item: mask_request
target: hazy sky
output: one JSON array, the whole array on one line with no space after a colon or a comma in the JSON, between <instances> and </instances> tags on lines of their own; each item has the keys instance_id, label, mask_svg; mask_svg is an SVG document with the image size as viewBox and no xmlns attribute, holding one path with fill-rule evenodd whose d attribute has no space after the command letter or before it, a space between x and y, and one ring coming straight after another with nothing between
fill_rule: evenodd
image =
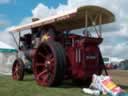
<instances>
[{"instance_id":1,"label":"hazy sky","mask_svg":"<svg viewBox=\"0 0 128 96\"><path fill-rule=\"evenodd\" d=\"M57 14L57 13L72 9L83 5L96 5L104 7L113 12L116 17L116 22L113 23L109 25L103 27L103 34L104 40L102 44L101 43L101 48L104 56L109 56L123 58L128 58L128 15L128 0L0 0L0 32L0 40L4 41L12 45L13 45L12 40L12 39L9 34L5 31L10 27L19 25L24 24L31 22L31 18L34 17L45 18L45 17Z\"/></svg>"}]
</instances>

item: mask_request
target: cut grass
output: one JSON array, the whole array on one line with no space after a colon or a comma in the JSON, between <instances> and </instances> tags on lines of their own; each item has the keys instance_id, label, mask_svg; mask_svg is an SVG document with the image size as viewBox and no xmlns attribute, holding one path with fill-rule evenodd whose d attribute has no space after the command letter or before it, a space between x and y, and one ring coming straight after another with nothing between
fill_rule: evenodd
<instances>
[{"instance_id":1,"label":"cut grass","mask_svg":"<svg viewBox=\"0 0 128 96\"><path fill-rule=\"evenodd\" d=\"M42 87L36 84L35 80L33 80L31 75L28 76L25 76L25 80L23 81L15 81L10 78L12 77L6 76L0 76L0 96L89 96L91 95L87 95L83 93L81 88L79 86L75 86L70 82L65 81L67 82L65 82L61 85L57 87L47 88L49 87ZM114 81L128 92L128 70L127 72L123 71L117 71L113 70L108 73L112 76Z\"/></svg>"},{"instance_id":2,"label":"cut grass","mask_svg":"<svg viewBox=\"0 0 128 96\"><path fill-rule=\"evenodd\" d=\"M51 88L38 86L34 80L33 81L31 76L27 76L24 81L14 81L10 78L12 77L2 76L0 76L0 96L87 96L89 95L85 95L81 90L81 88L70 85L70 87L68 84L59 86L60 87L55 87Z\"/></svg>"}]
</instances>

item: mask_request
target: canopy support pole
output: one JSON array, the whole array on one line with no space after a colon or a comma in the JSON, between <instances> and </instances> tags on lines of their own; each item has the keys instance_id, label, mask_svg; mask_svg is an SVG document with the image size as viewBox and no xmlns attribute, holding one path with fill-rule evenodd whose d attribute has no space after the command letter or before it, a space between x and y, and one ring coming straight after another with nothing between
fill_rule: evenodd
<instances>
[{"instance_id":1,"label":"canopy support pole","mask_svg":"<svg viewBox=\"0 0 128 96\"><path fill-rule=\"evenodd\" d=\"M16 44L17 48L19 48L18 42L17 41L13 33L11 32L9 33L12 35L13 39Z\"/></svg>"},{"instance_id":2,"label":"canopy support pole","mask_svg":"<svg viewBox=\"0 0 128 96\"><path fill-rule=\"evenodd\" d=\"M100 34L97 29L96 26L95 22L96 22L98 15L95 15L97 16L93 19L91 16L89 18L92 24L92 25L98 36L99 38L100 36Z\"/></svg>"},{"instance_id":3,"label":"canopy support pole","mask_svg":"<svg viewBox=\"0 0 128 96\"><path fill-rule=\"evenodd\" d=\"M86 9L85 14L85 31L87 29L88 31L88 13Z\"/></svg>"},{"instance_id":4,"label":"canopy support pole","mask_svg":"<svg viewBox=\"0 0 128 96\"><path fill-rule=\"evenodd\" d=\"M99 17L99 27L100 37L102 37L102 11Z\"/></svg>"},{"instance_id":5,"label":"canopy support pole","mask_svg":"<svg viewBox=\"0 0 128 96\"><path fill-rule=\"evenodd\" d=\"M19 30L19 48L17 49L20 49L20 40L21 32Z\"/></svg>"}]
</instances>

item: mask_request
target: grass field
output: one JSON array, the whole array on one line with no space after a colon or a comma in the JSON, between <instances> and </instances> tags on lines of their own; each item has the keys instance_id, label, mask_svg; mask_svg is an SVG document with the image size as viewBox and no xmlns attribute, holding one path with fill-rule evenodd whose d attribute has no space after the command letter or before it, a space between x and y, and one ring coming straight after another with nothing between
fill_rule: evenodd
<instances>
[{"instance_id":1,"label":"grass field","mask_svg":"<svg viewBox=\"0 0 128 96\"><path fill-rule=\"evenodd\" d=\"M38 86L34 80L33 81L32 76L26 76L24 81L14 81L10 78L12 77L6 76L0 76L0 96L89 96L85 94L84 94L81 89L80 87L72 85L72 83L68 82L64 82L61 86L50 88L42 87ZM109 74L113 77L113 80L128 92L128 71L122 71L118 70L118 71L111 70L110 72L109 70Z\"/></svg>"}]
</instances>

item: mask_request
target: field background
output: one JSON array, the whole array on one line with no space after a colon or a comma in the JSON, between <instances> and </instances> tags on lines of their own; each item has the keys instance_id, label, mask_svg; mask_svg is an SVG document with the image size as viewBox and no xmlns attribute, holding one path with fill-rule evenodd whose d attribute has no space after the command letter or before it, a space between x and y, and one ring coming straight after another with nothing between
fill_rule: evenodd
<instances>
[{"instance_id":1,"label":"field background","mask_svg":"<svg viewBox=\"0 0 128 96\"><path fill-rule=\"evenodd\" d=\"M10 78L12 77L6 76L1 76L0 74L0 96L90 96L88 95L83 93L80 87L79 86L75 86L70 82L65 81L63 84L57 87L50 88L42 87L38 86L35 81L34 81L32 76L26 76L24 81L14 81ZM127 91L128 93L128 71L116 70L110 70L108 71L110 76L112 76L112 77L116 84L117 84Z\"/></svg>"}]
</instances>

